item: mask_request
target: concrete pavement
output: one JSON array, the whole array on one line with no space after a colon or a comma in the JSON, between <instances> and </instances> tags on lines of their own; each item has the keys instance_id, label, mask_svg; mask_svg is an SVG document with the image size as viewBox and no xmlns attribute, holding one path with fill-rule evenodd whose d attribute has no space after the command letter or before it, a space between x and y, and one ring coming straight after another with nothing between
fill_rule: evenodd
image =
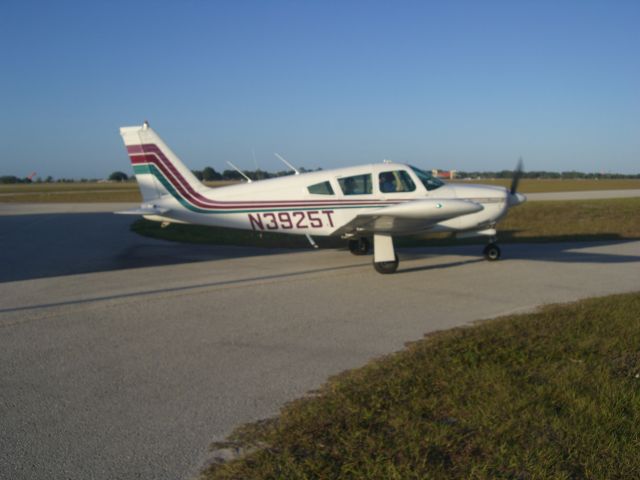
<instances>
[{"instance_id":1,"label":"concrete pavement","mask_svg":"<svg viewBox=\"0 0 640 480\"><path fill-rule=\"evenodd\" d=\"M373 272L371 257L355 257L342 250L275 252L270 250L180 245L138 237L127 230L131 219L79 208L74 214L34 207L10 216L4 206L0 221L0 421L0 478L128 479L133 478L173 479L194 476L206 460L208 443L222 439L237 425L276 414L283 404L322 384L327 377L403 347L404 342L420 338L425 333L507 313L529 310L543 303L569 301L590 296L637 290L640 283L640 242L608 242L581 244L504 244L501 262L483 262L479 246L400 250L400 272L386 277Z\"/></svg>"}]
</instances>

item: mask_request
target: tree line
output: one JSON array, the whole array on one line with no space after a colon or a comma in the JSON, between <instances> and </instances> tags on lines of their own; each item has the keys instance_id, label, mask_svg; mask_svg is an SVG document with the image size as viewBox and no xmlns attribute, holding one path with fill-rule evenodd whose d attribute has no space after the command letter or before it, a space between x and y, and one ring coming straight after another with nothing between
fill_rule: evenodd
<instances>
[{"instance_id":1,"label":"tree line","mask_svg":"<svg viewBox=\"0 0 640 480\"><path fill-rule=\"evenodd\" d=\"M225 170L221 172L218 172L213 168L209 166L201 170L192 170L192 173L201 181L239 180L243 180L244 178L237 170ZM253 180L260 180L290 175L292 175L294 172L290 170L284 171L270 172L259 169L255 170L243 170L242 172L248 177ZM298 170L302 173L313 171L303 167ZM320 167L316 170L322 170Z\"/></svg>"},{"instance_id":2,"label":"tree line","mask_svg":"<svg viewBox=\"0 0 640 480\"><path fill-rule=\"evenodd\" d=\"M636 179L640 178L640 174L597 173L588 173L576 171L566 171L562 172L546 171L524 171L521 178L534 179ZM462 171L456 171L456 178L489 179L509 179L513 177L514 171L510 170L502 170L500 171L474 171L470 172Z\"/></svg>"},{"instance_id":3,"label":"tree line","mask_svg":"<svg viewBox=\"0 0 640 480\"><path fill-rule=\"evenodd\" d=\"M551 171L526 171L522 173L522 178L533 179L640 179L640 174L596 173L588 173L576 171L555 172ZM239 181L245 179L237 170L226 170L219 172L208 166L201 170L191 170L195 177L201 181ZM101 180L82 178L83 179L62 178L54 179L51 175L43 179L39 177L33 180L10 175L0 176L0 184L37 183L60 183L83 182L96 182ZM502 170L500 171L456 171L456 178L489 179L511 179L514 172L510 170ZM256 169L258 170L243 170L243 173L253 180L259 180L284 176L293 174L291 170L272 172ZM121 171L115 171L108 176L108 180L121 182L133 180L135 176L131 176ZM301 173L313 171L305 168L300 168Z\"/></svg>"}]
</instances>

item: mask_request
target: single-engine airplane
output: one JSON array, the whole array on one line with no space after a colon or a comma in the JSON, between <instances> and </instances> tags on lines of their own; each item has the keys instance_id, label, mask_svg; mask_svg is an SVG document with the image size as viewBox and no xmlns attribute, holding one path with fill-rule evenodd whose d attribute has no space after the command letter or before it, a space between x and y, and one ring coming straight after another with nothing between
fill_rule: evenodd
<instances>
[{"instance_id":1,"label":"single-engine airplane","mask_svg":"<svg viewBox=\"0 0 640 480\"><path fill-rule=\"evenodd\" d=\"M373 246L373 264L376 271L385 274L396 272L399 262L393 243L393 237L424 232L456 232L457 237L486 236L489 241L483 252L487 261L499 260L501 253L496 243L496 225L506 214L509 208L523 203L527 198L516 191L522 170L521 161L515 172L510 189L484 185L446 184L425 171L409 165L389 162L305 173L257 181L212 189L201 183L146 122L142 126L122 127L120 131L129 155L144 202L138 209L116 213L138 215L148 219L165 223L185 223L306 235L314 246L312 236L340 236L348 241L349 250L356 255L368 254Z\"/></svg>"}]
</instances>

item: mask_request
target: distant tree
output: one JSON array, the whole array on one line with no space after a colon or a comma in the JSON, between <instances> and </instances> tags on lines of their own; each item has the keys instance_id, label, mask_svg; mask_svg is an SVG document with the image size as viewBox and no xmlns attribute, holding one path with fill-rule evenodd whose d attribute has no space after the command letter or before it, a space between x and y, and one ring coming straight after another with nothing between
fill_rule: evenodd
<instances>
[{"instance_id":1,"label":"distant tree","mask_svg":"<svg viewBox=\"0 0 640 480\"><path fill-rule=\"evenodd\" d=\"M235 170L224 170L222 174L223 179L228 180L242 180L243 178L241 174Z\"/></svg>"},{"instance_id":2,"label":"distant tree","mask_svg":"<svg viewBox=\"0 0 640 480\"><path fill-rule=\"evenodd\" d=\"M203 171L199 170L192 170L193 175L200 181L204 180L203 179Z\"/></svg>"},{"instance_id":3,"label":"distant tree","mask_svg":"<svg viewBox=\"0 0 640 480\"><path fill-rule=\"evenodd\" d=\"M0 183L3 184L11 184L20 183L20 179L17 177L9 175L5 176L0 176Z\"/></svg>"},{"instance_id":4,"label":"distant tree","mask_svg":"<svg viewBox=\"0 0 640 480\"><path fill-rule=\"evenodd\" d=\"M119 171L115 171L109 176L109 180L112 181L116 181L120 182L129 180L128 179L128 175L123 172Z\"/></svg>"},{"instance_id":5,"label":"distant tree","mask_svg":"<svg viewBox=\"0 0 640 480\"><path fill-rule=\"evenodd\" d=\"M204 181L211 181L220 180L222 179L222 175L217 172L212 168L212 167L206 166L202 172L202 176Z\"/></svg>"},{"instance_id":6,"label":"distant tree","mask_svg":"<svg viewBox=\"0 0 640 480\"><path fill-rule=\"evenodd\" d=\"M52 176L50 174L49 177L48 175L44 181L47 183L52 183L54 180Z\"/></svg>"},{"instance_id":7,"label":"distant tree","mask_svg":"<svg viewBox=\"0 0 640 480\"><path fill-rule=\"evenodd\" d=\"M253 171L249 170L245 170L244 172L247 176L253 180L261 180L265 179L272 178L274 175L268 172L267 172L260 169Z\"/></svg>"}]
</instances>

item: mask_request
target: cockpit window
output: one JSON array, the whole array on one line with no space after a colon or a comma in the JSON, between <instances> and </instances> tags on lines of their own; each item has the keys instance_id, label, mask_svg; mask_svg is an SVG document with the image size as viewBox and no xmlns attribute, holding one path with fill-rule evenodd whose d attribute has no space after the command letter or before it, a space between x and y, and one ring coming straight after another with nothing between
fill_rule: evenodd
<instances>
[{"instance_id":1,"label":"cockpit window","mask_svg":"<svg viewBox=\"0 0 640 480\"><path fill-rule=\"evenodd\" d=\"M428 191L434 190L444 185L444 182L430 174L416 167L410 166L414 172L418 177Z\"/></svg>"},{"instance_id":2,"label":"cockpit window","mask_svg":"<svg viewBox=\"0 0 640 480\"><path fill-rule=\"evenodd\" d=\"M379 175L379 188L382 193L397 193L414 191L416 188L415 184L408 173L403 170L399 170L395 171L391 171L381 172Z\"/></svg>"},{"instance_id":3,"label":"cockpit window","mask_svg":"<svg viewBox=\"0 0 640 480\"><path fill-rule=\"evenodd\" d=\"M334 195L333 189L329 181L325 181L320 183L309 186L308 189L309 193L313 194L326 195Z\"/></svg>"},{"instance_id":4,"label":"cockpit window","mask_svg":"<svg viewBox=\"0 0 640 480\"><path fill-rule=\"evenodd\" d=\"M340 186L344 195L351 195L372 194L372 178L371 174L362 174L364 175L359 175L348 177L338 179Z\"/></svg>"}]
</instances>

